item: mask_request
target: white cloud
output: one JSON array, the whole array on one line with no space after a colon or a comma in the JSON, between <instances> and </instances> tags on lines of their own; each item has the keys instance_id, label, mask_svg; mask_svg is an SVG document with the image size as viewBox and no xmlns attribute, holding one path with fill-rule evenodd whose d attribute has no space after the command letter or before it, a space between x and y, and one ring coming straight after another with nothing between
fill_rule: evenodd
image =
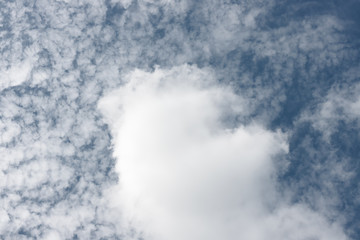
<instances>
[{"instance_id":1,"label":"white cloud","mask_svg":"<svg viewBox=\"0 0 360 240\"><path fill-rule=\"evenodd\" d=\"M247 101L236 95L230 88L216 82L210 70L202 70L192 66L185 65L167 70L156 69L153 73L136 70L128 75L124 86L101 99L99 107L110 126L113 135L114 154L117 159L116 169L120 178L120 185L110 189L107 194L111 206L121 211L123 217L119 224L128 224L139 232L143 232L145 239L163 240L170 239L178 240L219 239L270 239L297 239L347 239L339 225L335 223L331 224L322 216L303 205L291 205L281 198L281 194L276 188L276 180L277 166L284 164L279 157L287 152L286 135L280 132L272 132L256 123L245 125L234 123L230 124L228 120L246 113ZM136 239L129 235L127 239Z\"/></svg>"},{"instance_id":2,"label":"white cloud","mask_svg":"<svg viewBox=\"0 0 360 240\"><path fill-rule=\"evenodd\" d=\"M27 80L28 80L32 68L31 64L29 60L24 60L26 61L22 62L10 67L9 69L0 71L0 80L1 78L0 85L0 91L4 89L12 86L16 86L21 84Z\"/></svg>"},{"instance_id":3,"label":"white cloud","mask_svg":"<svg viewBox=\"0 0 360 240\"><path fill-rule=\"evenodd\" d=\"M312 111L308 110L303 113L299 120L300 121L307 121L311 122L314 128L322 133L324 138L327 142L331 142L331 137L337 130L337 126L341 120L347 123L352 122L353 127L357 127L360 126L360 97L357 95L360 90L360 84L352 84L342 83L334 86L324 98L320 104L314 109Z\"/></svg>"},{"instance_id":4,"label":"white cloud","mask_svg":"<svg viewBox=\"0 0 360 240\"><path fill-rule=\"evenodd\" d=\"M157 70L158 78L152 73L137 72L129 76L129 84L146 92L152 88L154 92L145 97L135 98L138 112L131 111L128 117L145 116L151 113L143 112L143 103L157 114L151 114L154 128L150 131L144 121L136 124L146 130L138 131L136 136L147 136L140 144L145 145L154 131L163 133L151 144L159 151L150 152L149 156L163 154L158 165L174 151L187 150L188 156L178 155L175 162L208 155L209 171L198 176L198 188L208 179L222 179L211 184L218 187L199 191L194 206L201 204L206 195L214 195L220 191L224 196L204 205L204 211L214 204L226 212L232 206L224 207L222 203L229 200L228 189L218 190L230 181L217 170L216 155L224 155L226 165L234 166L235 180L242 179L249 181L234 192L234 200L243 199L247 203L254 202L247 214L249 224L243 224L241 229L249 227L249 234L270 234L275 239L291 239L284 231L276 230L281 223L280 219L294 218L285 229L290 230L297 227L302 218L315 219L306 224L304 236L309 236L311 231L325 239L317 230L316 219L321 219L323 229L329 228L324 218L304 207L291 207L282 202L271 215L265 205L272 203L257 196L271 194L273 200L279 200L272 180L279 168L268 156L275 156L286 142L281 138L282 134L269 131L257 123L241 125L239 120L255 118L265 124L277 117L287 99L285 86L291 85L295 72L314 77L324 66L345 66L354 51L340 37L341 25L334 16L321 16L305 19L287 19L289 23L273 28L264 27L264 22L272 22L275 17L271 12L276 3L259 1L181 1L154 0L138 1L126 0L96 1L41 1L3 2L0 11L4 22L0 32L2 48L0 63L0 110L0 170L0 186L2 195L0 205L0 238L11 239L24 238L23 232L34 238L82 238L120 238L125 231L121 225L114 226L122 213L108 208L102 197L103 188L114 183L113 162L108 149L109 140L108 131L94 108L101 94L119 86L123 75L135 68L149 69L155 64L168 67L195 62L202 66L213 65L217 78L240 87L241 96L252 97L251 101L243 100L226 87L219 89L209 70L181 67L166 71ZM194 192L189 183L178 183L179 176L175 174L169 184L151 188L159 190L172 187L170 183L174 182L186 192ZM121 111L109 107L107 116L111 126L124 116ZM188 173L190 181L205 162L197 160L192 173L180 164L179 174ZM239 157L257 160L241 169L233 154ZM179 205L191 208L193 202L187 203L196 194L187 194L190 198L180 198ZM232 145L242 146L245 138L251 148L246 153ZM171 79L163 88L159 88L156 79ZM115 94L106 98L110 106L115 101L121 102ZM204 215L195 213L183 217L180 222L197 215L203 221ZM157 182L151 177L156 168L151 168L148 177L153 186ZM155 86L149 86L141 82L145 75ZM164 103L156 97L159 92L171 103ZM127 10L116 12L117 8L110 8L118 3ZM264 72L256 70L265 58ZM255 207L259 207L260 216L252 217ZM232 220L236 229L243 218ZM174 171L175 165L165 166L163 170ZM211 220L204 227L223 223ZM182 112L186 121L179 121L178 112ZM327 167L333 171L342 173L342 168ZM353 105L351 112L356 113L360 105ZM255 221L262 226L252 232ZM173 111L169 123L165 113ZM113 135L119 134L119 128L112 128ZM168 213L179 210L170 205ZM269 180L266 191L261 183ZM162 152L161 140L168 151ZM213 228L220 234L225 228ZM255 143L259 151L251 150ZM249 195L237 197L239 192ZM134 210L138 220L142 216ZM202 118L191 118L195 113ZM323 199L328 200L329 196L324 193ZM174 133L173 126L180 126ZM228 167L218 169L226 172ZM173 105L180 109L174 112ZM210 211L209 216L218 216ZM132 79L136 74L138 82ZM160 220L154 226L163 224ZM174 95L169 96L169 88ZM244 207L233 214L243 211Z\"/></svg>"},{"instance_id":5,"label":"white cloud","mask_svg":"<svg viewBox=\"0 0 360 240\"><path fill-rule=\"evenodd\" d=\"M0 209L0 230L1 232L4 231L4 227L5 228L9 221L10 220L8 215L6 211L2 209Z\"/></svg>"}]
</instances>

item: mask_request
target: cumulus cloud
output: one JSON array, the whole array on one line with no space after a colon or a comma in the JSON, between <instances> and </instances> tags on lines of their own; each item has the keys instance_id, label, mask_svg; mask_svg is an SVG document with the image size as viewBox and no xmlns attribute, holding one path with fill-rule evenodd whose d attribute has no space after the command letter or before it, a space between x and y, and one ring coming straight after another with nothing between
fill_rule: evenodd
<instances>
[{"instance_id":1,"label":"cumulus cloud","mask_svg":"<svg viewBox=\"0 0 360 240\"><path fill-rule=\"evenodd\" d=\"M247 113L247 100L235 94L231 88L216 82L210 69L200 69L194 66L184 65L166 70L157 69L152 72L136 70L129 74L124 85L117 90L110 93L100 100L99 107L110 127L113 137L114 155L117 159L116 169L119 175L119 185L109 189L107 195L111 206L121 212L122 220L118 222L134 229L146 239L162 240L171 239L178 240L215 239L347 239L340 226L302 204L291 205L283 196L277 185L276 178L278 170L285 165L284 156L289 149L285 134L279 131L269 131L256 122L245 124L240 121L229 121ZM136 239L128 235L129 239Z\"/></svg>"}]
</instances>

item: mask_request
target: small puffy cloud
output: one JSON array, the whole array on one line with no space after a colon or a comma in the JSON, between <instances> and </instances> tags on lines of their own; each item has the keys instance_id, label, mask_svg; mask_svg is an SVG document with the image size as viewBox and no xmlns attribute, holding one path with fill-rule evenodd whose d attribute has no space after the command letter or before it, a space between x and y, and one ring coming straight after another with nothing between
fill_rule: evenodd
<instances>
[{"instance_id":1,"label":"small puffy cloud","mask_svg":"<svg viewBox=\"0 0 360 240\"><path fill-rule=\"evenodd\" d=\"M18 64L12 66L8 69L4 70L0 70L0 76L1 80L0 85L0 91L6 88L19 85L26 81L29 78L32 67L30 61L26 61L18 63Z\"/></svg>"},{"instance_id":2,"label":"small puffy cloud","mask_svg":"<svg viewBox=\"0 0 360 240\"><path fill-rule=\"evenodd\" d=\"M146 239L153 240L242 239L282 239L347 239L337 222L331 223L324 217L302 204L292 205L287 202L277 188L276 177L279 166L285 164L282 159L288 148L285 133L268 131L258 123L242 124L238 121L229 121L247 113L247 101L234 93L232 89L216 82L210 69L199 69L193 66L184 65L167 70L157 69L150 73L139 70L135 70L126 77L126 83L119 89L110 93L100 100L99 107L110 127L113 137L114 155L117 159L116 169L119 175L119 185L106 191L110 206L121 212L122 219L119 224L130 229L134 228ZM128 240L137 238L129 235Z\"/></svg>"}]
</instances>

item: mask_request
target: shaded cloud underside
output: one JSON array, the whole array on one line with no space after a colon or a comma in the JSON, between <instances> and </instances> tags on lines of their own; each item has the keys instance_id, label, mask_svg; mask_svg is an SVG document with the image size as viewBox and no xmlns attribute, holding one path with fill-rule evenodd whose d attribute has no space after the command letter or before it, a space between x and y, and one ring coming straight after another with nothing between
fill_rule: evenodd
<instances>
[{"instance_id":1,"label":"shaded cloud underside","mask_svg":"<svg viewBox=\"0 0 360 240\"><path fill-rule=\"evenodd\" d=\"M1 20L0 31L1 50L0 67L0 189L0 237L7 239L102 239L134 239L145 229L132 229L143 225L129 225L123 210L132 208L108 204L118 197L118 187L121 182L121 169L116 140L119 133L112 126L124 115L111 108L108 115L99 113L99 99L104 99L121 86L129 86L136 72L144 82L157 74L166 74L164 84L179 86L171 80L183 75L185 88L192 89L195 96L209 88L227 97L211 102L207 96L202 104L215 111L208 113L199 111L199 116L215 120L219 115L228 117L220 120L223 125L210 128L220 131L244 126L244 132L252 124L273 139L278 128L287 134L288 140L270 140L276 147L279 143L288 145L288 153L274 151L268 155L287 164L273 165L273 169L263 172L271 177L274 199L283 203L270 213L267 206L271 203L260 203L257 207L267 209L260 213L267 216L262 225L276 239L303 239L313 236L323 239L359 238L359 168L357 162L360 156L359 145L359 53L359 34L354 28L360 21L352 13L358 6L354 0L340 6L337 0L324 4L319 1L296 3L291 1L179 1L28 1L19 2L5 1L0 3ZM210 85L193 89L190 78ZM309 235L295 235L299 225L305 226ZM189 116L189 125L207 126L201 121L196 122ZM158 225L166 224L159 221L154 222L154 234L160 234ZM130 210L136 219L142 217L138 211ZM312 221L317 222L319 227L311 229ZM156 102L156 97L152 96L148 104ZM246 236L239 233L237 228L233 236ZM187 111L198 111L195 105ZM123 101L115 98L116 106ZM152 214L142 216L147 221ZM169 207L170 214L175 208Z\"/></svg>"}]
</instances>

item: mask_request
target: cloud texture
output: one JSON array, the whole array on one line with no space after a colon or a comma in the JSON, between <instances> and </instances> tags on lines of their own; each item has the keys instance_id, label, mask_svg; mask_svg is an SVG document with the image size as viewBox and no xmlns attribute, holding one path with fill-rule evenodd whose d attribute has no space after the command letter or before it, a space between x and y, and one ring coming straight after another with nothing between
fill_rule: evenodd
<instances>
[{"instance_id":1,"label":"cloud texture","mask_svg":"<svg viewBox=\"0 0 360 240\"><path fill-rule=\"evenodd\" d=\"M301 204L289 205L277 187L277 172L287 164L283 156L289 151L285 133L269 131L255 122L244 124L239 121L229 123L229 119L237 119L237 116L246 115L247 101L234 93L230 87L216 82L211 71L199 69L193 66L184 65L167 70L156 69L152 73L136 70L128 75L124 86L101 99L99 106L110 125L114 139L114 155L117 159L116 169L119 175L119 186L114 188L109 194L110 201L114 207L119 207L123 212L123 221L144 234L144 239L174 240L219 239L308 239L347 239L337 222L328 222L324 217Z\"/></svg>"},{"instance_id":2,"label":"cloud texture","mask_svg":"<svg viewBox=\"0 0 360 240\"><path fill-rule=\"evenodd\" d=\"M270 1L258 0L105 0L24 0L18 1L0 0L0 239L137 239L162 239L178 232L177 237L192 238L206 236L251 236L260 239L266 236L273 239L360 239L360 164L359 84L360 2L355 0ZM183 231L197 225L199 231Z\"/></svg>"}]
</instances>

